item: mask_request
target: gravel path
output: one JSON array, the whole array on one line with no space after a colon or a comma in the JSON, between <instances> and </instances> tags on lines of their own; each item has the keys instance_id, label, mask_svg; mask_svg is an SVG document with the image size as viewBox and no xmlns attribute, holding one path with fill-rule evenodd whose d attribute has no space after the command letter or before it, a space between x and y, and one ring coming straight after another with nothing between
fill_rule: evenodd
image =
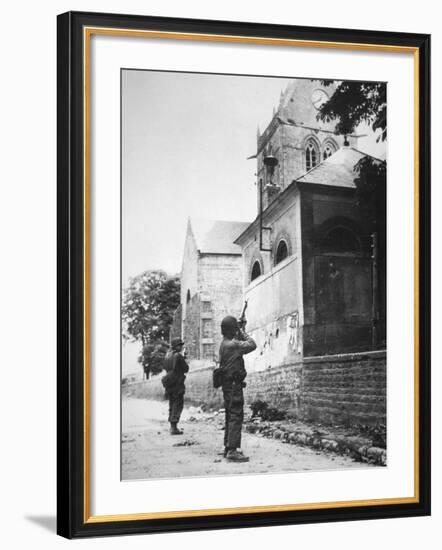
<instances>
[{"instance_id":1,"label":"gravel path","mask_svg":"<svg viewBox=\"0 0 442 550\"><path fill-rule=\"evenodd\" d=\"M258 435L243 433L242 450L251 459L248 463L229 463L219 454L222 450L224 418L223 414L206 414L192 407L184 409L180 426L185 432L180 436L171 436L168 431L167 414L167 401L150 401L144 399L124 398L122 405L122 480L206 476L267 473L274 473L292 471L321 470L374 467L354 461L350 458L295 445L289 445L273 439L268 439Z\"/></svg>"}]
</instances>

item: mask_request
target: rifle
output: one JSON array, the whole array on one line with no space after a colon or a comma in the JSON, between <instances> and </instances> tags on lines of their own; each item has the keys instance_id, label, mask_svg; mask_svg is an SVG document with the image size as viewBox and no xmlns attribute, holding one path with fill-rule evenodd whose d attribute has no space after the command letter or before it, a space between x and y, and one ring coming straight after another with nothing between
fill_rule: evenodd
<instances>
[{"instance_id":1,"label":"rifle","mask_svg":"<svg viewBox=\"0 0 442 550\"><path fill-rule=\"evenodd\" d=\"M246 320L245 313L247 308L248 302L248 300L245 300L244 303L240 316L238 320L238 326L239 326L241 330L243 330L245 326L247 321Z\"/></svg>"}]
</instances>

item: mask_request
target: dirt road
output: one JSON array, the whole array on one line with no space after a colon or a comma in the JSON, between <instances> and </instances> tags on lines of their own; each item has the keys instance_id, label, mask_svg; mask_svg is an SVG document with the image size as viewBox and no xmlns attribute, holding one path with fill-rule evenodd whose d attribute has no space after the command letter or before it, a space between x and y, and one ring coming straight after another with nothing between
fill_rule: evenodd
<instances>
[{"instance_id":1,"label":"dirt road","mask_svg":"<svg viewBox=\"0 0 442 550\"><path fill-rule=\"evenodd\" d=\"M122 406L122 480L244 474L271 473L293 471L342 469L353 468L366 468L371 466L354 461L350 458L295 445L286 444L274 439L267 439L258 435L243 433L242 450L251 458L249 463L229 463L219 454L222 450L224 418L223 414L205 414L194 408L185 408L180 426L185 432L180 436L171 436L168 431L167 414L167 402L149 401L144 399L124 398Z\"/></svg>"}]
</instances>

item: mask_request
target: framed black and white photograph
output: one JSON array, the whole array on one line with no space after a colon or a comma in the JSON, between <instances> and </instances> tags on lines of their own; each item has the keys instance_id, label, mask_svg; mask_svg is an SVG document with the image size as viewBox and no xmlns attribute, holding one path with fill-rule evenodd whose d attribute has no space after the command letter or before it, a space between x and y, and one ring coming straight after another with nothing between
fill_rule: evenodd
<instances>
[{"instance_id":1,"label":"framed black and white photograph","mask_svg":"<svg viewBox=\"0 0 442 550\"><path fill-rule=\"evenodd\" d=\"M429 35L71 12L58 16L58 533L68 538L122 534L425 515L430 511L429 234L430 134Z\"/></svg>"}]
</instances>

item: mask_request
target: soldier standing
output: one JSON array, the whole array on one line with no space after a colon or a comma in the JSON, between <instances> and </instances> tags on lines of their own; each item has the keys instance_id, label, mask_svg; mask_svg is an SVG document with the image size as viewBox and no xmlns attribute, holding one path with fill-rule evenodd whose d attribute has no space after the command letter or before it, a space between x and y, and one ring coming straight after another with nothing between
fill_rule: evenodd
<instances>
[{"instance_id":1,"label":"soldier standing","mask_svg":"<svg viewBox=\"0 0 442 550\"><path fill-rule=\"evenodd\" d=\"M167 372L165 377L168 381L164 384L169 401L169 415L170 431L171 435L180 435L183 433L177 426L183 409L185 389L185 375L188 371L189 367L187 363L183 352L184 346L184 342L179 338L174 338L171 342L171 349L166 355L164 362L164 367Z\"/></svg>"},{"instance_id":2,"label":"soldier standing","mask_svg":"<svg viewBox=\"0 0 442 550\"><path fill-rule=\"evenodd\" d=\"M221 332L224 337L219 350L220 367L223 373L222 380L222 387L224 400L225 416L224 455L230 462L246 462L250 459L242 454L241 447L241 436L244 413L244 402L243 389L246 385L244 381L247 374L244 364L243 356L257 349L255 341L243 331L235 317L227 316L221 321Z\"/></svg>"}]
</instances>

